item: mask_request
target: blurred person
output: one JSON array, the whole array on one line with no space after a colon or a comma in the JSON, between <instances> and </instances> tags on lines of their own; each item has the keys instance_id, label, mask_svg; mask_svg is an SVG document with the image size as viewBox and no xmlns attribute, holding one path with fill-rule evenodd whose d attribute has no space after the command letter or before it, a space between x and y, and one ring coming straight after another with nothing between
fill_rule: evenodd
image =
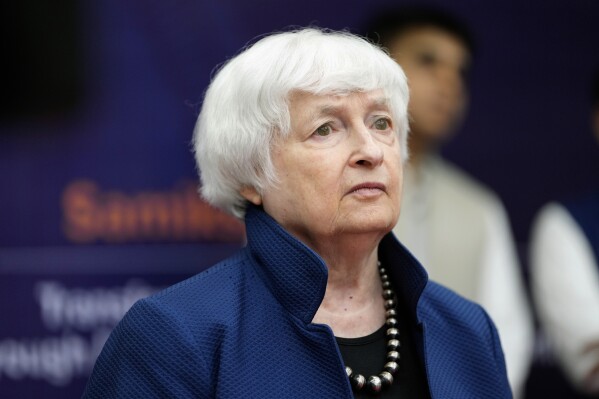
<instances>
[{"instance_id":1,"label":"blurred person","mask_svg":"<svg viewBox=\"0 0 599 399\"><path fill-rule=\"evenodd\" d=\"M403 71L388 55L362 38L344 32L306 29L266 36L226 63L216 74L207 90L194 134L194 146L205 200L245 221L248 245L235 255L185 281L136 303L113 331L97 361L83 397L87 398L440 398L511 398L501 346L495 327L483 308L428 280L425 270L391 233L400 213L403 163L406 159L408 86Z\"/></svg>"},{"instance_id":2,"label":"blurred person","mask_svg":"<svg viewBox=\"0 0 599 399\"><path fill-rule=\"evenodd\" d=\"M392 57L400 64L407 76L410 89L409 113L411 130L409 139L410 161L405 173L402 213L394 232L401 242L405 244L426 267L431 277L484 307L496 323L505 353L509 379L516 397L521 397L532 357L533 341L533 326L523 280L506 212L495 194L455 166L440 157L438 148L449 139L464 117L468 102L468 86L467 77L474 53L473 39L467 28L459 21L442 11L421 7L406 7L401 9L385 10L372 20L367 30L369 38L388 50Z\"/></svg>"},{"instance_id":3,"label":"blurred person","mask_svg":"<svg viewBox=\"0 0 599 399\"><path fill-rule=\"evenodd\" d=\"M599 186L591 195L561 203L553 202L543 207L537 216L533 225L531 244L531 287L540 323L562 368L569 379L580 392L599 396ZM599 142L599 73L597 73L592 92L592 128Z\"/></svg>"}]
</instances>

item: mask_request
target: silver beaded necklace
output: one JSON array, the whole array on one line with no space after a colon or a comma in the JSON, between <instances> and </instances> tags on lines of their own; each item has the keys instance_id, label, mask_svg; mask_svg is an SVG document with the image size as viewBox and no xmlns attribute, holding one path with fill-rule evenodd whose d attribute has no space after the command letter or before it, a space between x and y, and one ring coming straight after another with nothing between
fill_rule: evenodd
<instances>
[{"instance_id":1,"label":"silver beaded necklace","mask_svg":"<svg viewBox=\"0 0 599 399\"><path fill-rule=\"evenodd\" d=\"M346 366L346 372L352 387L356 392L365 389L373 393L378 393L393 384L393 377L399 367L398 363L400 358L400 348L399 331L398 326L395 294L391 287L390 281L386 271L379 262L378 267L383 289L383 293L386 315L386 325L388 328L386 333L387 339L387 351L386 362L381 372L377 375L372 375L366 378L361 374L354 372L351 367Z\"/></svg>"}]
</instances>

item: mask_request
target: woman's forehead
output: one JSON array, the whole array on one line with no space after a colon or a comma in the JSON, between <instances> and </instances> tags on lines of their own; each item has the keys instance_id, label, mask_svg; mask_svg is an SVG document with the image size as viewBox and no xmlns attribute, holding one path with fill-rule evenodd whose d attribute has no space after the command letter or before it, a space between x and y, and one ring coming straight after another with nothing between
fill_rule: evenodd
<instances>
[{"instance_id":1,"label":"woman's forehead","mask_svg":"<svg viewBox=\"0 0 599 399\"><path fill-rule=\"evenodd\" d=\"M309 109L311 114L320 115L328 115L338 113L348 102L357 102L368 108L389 108L390 99L382 89L367 91L356 91L340 93L319 94L315 94L302 91L295 91L289 97L289 107L291 112L296 111L305 111Z\"/></svg>"}]
</instances>

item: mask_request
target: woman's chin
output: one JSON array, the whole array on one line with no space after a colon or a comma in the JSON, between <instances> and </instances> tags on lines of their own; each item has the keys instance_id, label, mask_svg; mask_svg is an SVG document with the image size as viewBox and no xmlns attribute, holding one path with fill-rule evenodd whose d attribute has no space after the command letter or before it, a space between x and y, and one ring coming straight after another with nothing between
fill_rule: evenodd
<instances>
[{"instance_id":1,"label":"woman's chin","mask_svg":"<svg viewBox=\"0 0 599 399\"><path fill-rule=\"evenodd\" d=\"M385 234L392 230L398 219L394 213L390 212L355 212L347 217L343 224L345 225L343 231L347 233L364 234L372 233L373 234Z\"/></svg>"}]
</instances>

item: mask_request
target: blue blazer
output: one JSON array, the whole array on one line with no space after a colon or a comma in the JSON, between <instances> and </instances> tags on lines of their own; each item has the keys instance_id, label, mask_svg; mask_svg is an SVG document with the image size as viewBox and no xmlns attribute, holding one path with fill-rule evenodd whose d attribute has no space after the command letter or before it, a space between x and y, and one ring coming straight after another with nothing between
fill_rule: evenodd
<instances>
[{"instance_id":1,"label":"blue blazer","mask_svg":"<svg viewBox=\"0 0 599 399\"><path fill-rule=\"evenodd\" d=\"M309 398L352 399L353 395L333 332L328 326L311 323L324 295L327 282L327 268L318 255L294 238L258 207L249 207L246 216L248 245L233 256L202 272L155 295L137 302L113 331L97 361L83 398ZM496 399L511 398L501 346L493 323L481 307L428 280L426 273L416 260L390 233L379 245L379 259L387 269L398 296L408 304L421 357L425 366L431 397L435 399Z\"/></svg>"}]
</instances>

